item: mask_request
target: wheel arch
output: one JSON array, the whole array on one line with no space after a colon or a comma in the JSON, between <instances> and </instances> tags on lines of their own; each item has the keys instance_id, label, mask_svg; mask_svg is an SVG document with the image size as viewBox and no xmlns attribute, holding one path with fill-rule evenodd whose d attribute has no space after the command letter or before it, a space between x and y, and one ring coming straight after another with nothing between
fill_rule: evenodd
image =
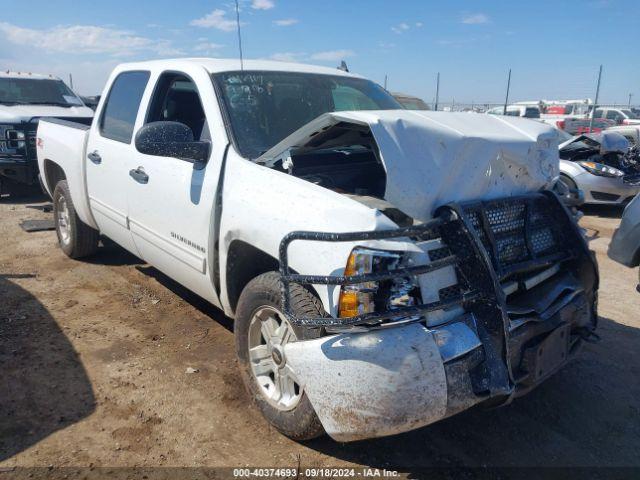
<instances>
[{"instance_id":1,"label":"wheel arch","mask_svg":"<svg viewBox=\"0 0 640 480\"><path fill-rule=\"evenodd\" d=\"M634 253L632 257L632 267L636 267L640 265L640 247L638 247Z\"/></svg>"},{"instance_id":2,"label":"wheel arch","mask_svg":"<svg viewBox=\"0 0 640 480\"><path fill-rule=\"evenodd\" d=\"M45 159L43 163L44 169L44 182L47 189L50 195L53 196L53 192L58 182L67 178L63 168L57 163L49 159Z\"/></svg>"},{"instance_id":3,"label":"wheel arch","mask_svg":"<svg viewBox=\"0 0 640 480\"><path fill-rule=\"evenodd\" d=\"M559 177L562 178L560 179L565 178L571 182L575 188L578 188L577 183L571 174L567 172L560 172Z\"/></svg>"},{"instance_id":4,"label":"wheel arch","mask_svg":"<svg viewBox=\"0 0 640 480\"><path fill-rule=\"evenodd\" d=\"M266 252L242 240L236 239L229 245L226 262L226 281L225 283L227 296L230 308L235 314L240 295L247 284L253 279L262 274L272 271L279 271L280 264L278 259ZM303 286L315 296L319 298L318 292L311 286Z\"/></svg>"}]
</instances>

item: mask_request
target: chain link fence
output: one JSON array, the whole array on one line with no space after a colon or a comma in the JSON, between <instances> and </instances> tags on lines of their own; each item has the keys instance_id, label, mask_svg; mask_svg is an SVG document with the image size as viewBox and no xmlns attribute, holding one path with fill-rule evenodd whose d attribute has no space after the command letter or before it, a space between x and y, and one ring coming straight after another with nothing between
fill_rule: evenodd
<instances>
[{"instance_id":1,"label":"chain link fence","mask_svg":"<svg viewBox=\"0 0 640 480\"><path fill-rule=\"evenodd\" d=\"M469 103L459 102L438 102L437 109L439 111L468 112L474 112L483 113L493 108L504 107L504 103L488 102L473 102ZM629 108L640 109L640 105L636 104L618 103L609 104L599 103L598 108L610 108L627 109ZM431 110L435 110L435 102L425 102ZM512 105L518 102L511 103L510 101L509 105Z\"/></svg>"}]
</instances>

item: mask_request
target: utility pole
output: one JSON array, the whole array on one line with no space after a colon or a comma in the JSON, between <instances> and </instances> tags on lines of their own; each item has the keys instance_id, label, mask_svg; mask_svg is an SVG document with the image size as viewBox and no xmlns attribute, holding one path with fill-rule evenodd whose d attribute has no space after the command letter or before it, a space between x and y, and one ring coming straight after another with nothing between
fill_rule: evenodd
<instances>
[{"instance_id":1,"label":"utility pole","mask_svg":"<svg viewBox=\"0 0 640 480\"><path fill-rule=\"evenodd\" d=\"M509 99L510 86L511 76L511 69L509 69L508 74L508 80L507 85L506 94L503 112L503 115L506 115L507 111L507 107Z\"/></svg>"},{"instance_id":2,"label":"utility pole","mask_svg":"<svg viewBox=\"0 0 640 480\"><path fill-rule=\"evenodd\" d=\"M384 89L387 90L387 85L388 77L385 73L384 84Z\"/></svg>"},{"instance_id":3,"label":"utility pole","mask_svg":"<svg viewBox=\"0 0 640 480\"><path fill-rule=\"evenodd\" d=\"M440 74L438 71L437 76L436 93L434 110L436 111L438 110L439 96L440 75Z\"/></svg>"},{"instance_id":4,"label":"utility pole","mask_svg":"<svg viewBox=\"0 0 640 480\"><path fill-rule=\"evenodd\" d=\"M73 74L69 73L69 85L71 90L73 90L73 80L72 75Z\"/></svg>"},{"instance_id":5,"label":"utility pole","mask_svg":"<svg viewBox=\"0 0 640 480\"><path fill-rule=\"evenodd\" d=\"M243 53L242 48L241 29L239 9L238 0L235 0L236 14L237 31L238 39L238 45L239 49L240 61L241 71L243 71Z\"/></svg>"},{"instance_id":6,"label":"utility pole","mask_svg":"<svg viewBox=\"0 0 640 480\"><path fill-rule=\"evenodd\" d=\"M600 85L601 81L602 69L602 65L600 65L598 77L597 84L595 99L593 107L591 113L591 117L589 127L589 133L593 133L593 126L595 114L598 104Z\"/></svg>"},{"instance_id":7,"label":"utility pole","mask_svg":"<svg viewBox=\"0 0 640 480\"><path fill-rule=\"evenodd\" d=\"M628 106L629 107L631 107L631 100L633 96L633 93L629 93Z\"/></svg>"}]
</instances>

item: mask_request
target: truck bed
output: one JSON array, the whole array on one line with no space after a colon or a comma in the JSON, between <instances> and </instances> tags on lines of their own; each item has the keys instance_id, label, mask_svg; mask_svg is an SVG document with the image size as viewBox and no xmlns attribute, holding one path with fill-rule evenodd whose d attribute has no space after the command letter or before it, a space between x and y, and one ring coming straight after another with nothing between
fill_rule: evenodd
<instances>
[{"instance_id":1,"label":"truck bed","mask_svg":"<svg viewBox=\"0 0 640 480\"><path fill-rule=\"evenodd\" d=\"M54 118L40 119L37 131L37 152L39 168L43 178L43 184L51 197L55 188L55 181L51 173L54 164L59 166L64 172L71 193L74 200L74 206L81 220L91 226L96 225L90 212L86 190L85 159L88 136L91 126L90 119L69 120Z\"/></svg>"}]
</instances>

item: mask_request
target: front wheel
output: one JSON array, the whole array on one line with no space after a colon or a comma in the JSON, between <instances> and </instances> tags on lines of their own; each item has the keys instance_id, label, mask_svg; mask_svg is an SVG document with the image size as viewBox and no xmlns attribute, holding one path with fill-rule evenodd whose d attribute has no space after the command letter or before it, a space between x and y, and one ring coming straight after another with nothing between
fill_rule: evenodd
<instances>
[{"instance_id":1,"label":"front wheel","mask_svg":"<svg viewBox=\"0 0 640 480\"><path fill-rule=\"evenodd\" d=\"M293 327L282 313L280 275L274 271L257 276L246 286L241 295L237 306L235 324L236 351L244 383L252 399L266 419L278 430L285 435L296 440L308 440L322 435L324 430L295 372L287 362L284 348L287 343L318 337L320 332L303 328ZM291 285L291 301L293 310L301 315L316 316L324 316L321 302L309 292L298 285Z\"/></svg>"},{"instance_id":2,"label":"front wheel","mask_svg":"<svg viewBox=\"0 0 640 480\"><path fill-rule=\"evenodd\" d=\"M558 181L562 183L565 188L567 192L566 195L569 200L576 202L580 200L580 195L578 192L578 188L576 183L568 176L564 174L560 174Z\"/></svg>"},{"instance_id":3,"label":"front wheel","mask_svg":"<svg viewBox=\"0 0 640 480\"><path fill-rule=\"evenodd\" d=\"M56 185L53 195L53 210L55 227L60 247L66 255L72 258L77 259L91 255L97 251L99 239L99 232L83 222L76 213L66 179L62 180Z\"/></svg>"}]
</instances>

